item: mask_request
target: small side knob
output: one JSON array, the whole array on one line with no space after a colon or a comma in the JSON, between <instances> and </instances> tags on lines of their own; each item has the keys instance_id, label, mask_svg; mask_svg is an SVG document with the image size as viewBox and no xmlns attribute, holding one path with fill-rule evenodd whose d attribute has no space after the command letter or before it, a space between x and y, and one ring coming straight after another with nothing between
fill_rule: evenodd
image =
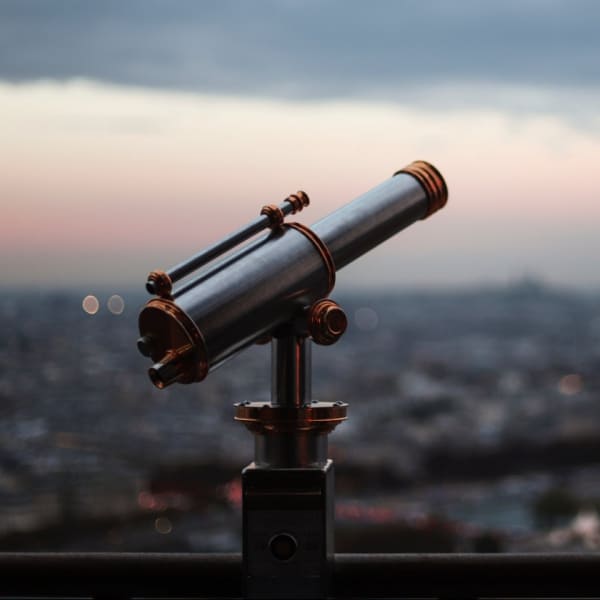
<instances>
[{"instance_id":1,"label":"small side knob","mask_svg":"<svg viewBox=\"0 0 600 600\"><path fill-rule=\"evenodd\" d=\"M168 299L171 299L172 281L168 274L163 271L155 270L150 273L147 279L146 285L146 289L150 294L154 294L160 297Z\"/></svg>"},{"instance_id":2,"label":"small side knob","mask_svg":"<svg viewBox=\"0 0 600 600\"><path fill-rule=\"evenodd\" d=\"M311 306L309 310L308 326L309 334L315 343L322 345L330 345L336 342L343 334L347 327L347 318L341 307L335 302L328 299L318 301Z\"/></svg>"}]
</instances>

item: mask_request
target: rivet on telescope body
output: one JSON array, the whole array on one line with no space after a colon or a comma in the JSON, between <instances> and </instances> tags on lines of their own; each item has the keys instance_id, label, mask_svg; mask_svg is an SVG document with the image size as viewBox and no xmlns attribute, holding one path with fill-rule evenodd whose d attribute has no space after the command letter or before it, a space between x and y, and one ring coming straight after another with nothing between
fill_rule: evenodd
<instances>
[{"instance_id":1,"label":"rivet on telescope body","mask_svg":"<svg viewBox=\"0 0 600 600\"><path fill-rule=\"evenodd\" d=\"M163 359L163 361L157 363L149 369L149 376L153 383L160 389L162 389L168 385L176 381L179 374L178 363L173 359Z\"/></svg>"}]
</instances>

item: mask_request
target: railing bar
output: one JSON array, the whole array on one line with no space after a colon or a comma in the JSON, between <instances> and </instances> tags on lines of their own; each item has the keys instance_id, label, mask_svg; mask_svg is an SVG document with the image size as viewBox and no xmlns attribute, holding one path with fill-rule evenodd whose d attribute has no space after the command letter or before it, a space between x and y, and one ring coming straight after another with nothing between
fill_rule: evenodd
<instances>
[{"instance_id":1,"label":"railing bar","mask_svg":"<svg viewBox=\"0 0 600 600\"><path fill-rule=\"evenodd\" d=\"M445 600L484 598L600 598L600 555L587 554L507 555L373 555L339 554L335 557L334 580L334 596L349 598L439 598ZM237 598L241 596L241 554L94 554L22 554L0 553L0 599L94 598L148 599L169 598Z\"/></svg>"}]
</instances>

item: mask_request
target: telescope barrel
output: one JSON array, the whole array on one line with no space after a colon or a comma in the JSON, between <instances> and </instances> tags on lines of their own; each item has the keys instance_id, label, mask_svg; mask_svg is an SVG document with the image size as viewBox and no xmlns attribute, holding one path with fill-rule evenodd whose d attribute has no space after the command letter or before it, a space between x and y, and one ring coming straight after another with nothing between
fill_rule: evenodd
<instances>
[{"instance_id":1,"label":"telescope barrel","mask_svg":"<svg viewBox=\"0 0 600 600\"><path fill-rule=\"evenodd\" d=\"M447 189L441 174L431 165L422 161L416 161L387 180L316 223L311 227L328 248L334 260L337 271L341 269L384 241L416 221L427 217L444 205L447 199ZM421 184L415 186L415 178Z\"/></svg>"},{"instance_id":2,"label":"telescope barrel","mask_svg":"<svg viewBox=\"0 0 600 600\"><path fill-rule=\"evenodd\" d=\"M187 383L204 379L208 372L245 347L272 333L280 326L293 320L301 311L329 294L335 284L335 272L377 245L416 221L427 217L444 205L447 198L447 189L443 178L434 167L422 161L416 161L381 184L318 222L310 229L294 222L275 229L268 235L248 247L243 247L229 256L212 270L170 298L154 298L147 303L140 315L140 350L156 363L149 372L154 384L161 388L175 382Z\"/></svg>"}]
</instances>

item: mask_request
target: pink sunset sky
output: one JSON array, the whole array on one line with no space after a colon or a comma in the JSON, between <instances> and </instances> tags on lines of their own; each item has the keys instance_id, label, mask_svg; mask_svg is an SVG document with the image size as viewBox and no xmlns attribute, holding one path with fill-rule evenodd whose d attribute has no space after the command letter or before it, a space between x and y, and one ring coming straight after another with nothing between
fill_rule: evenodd
<instances>
[{"instance_id":1,"label":"pink sunset sky","mask_svg":"<svg viewBox=\"0 0 600 600\"><path fill-rule=\"evenodd\" d=\"M431 161L444 174L451 194L447 207L428 221L413 226L339 274L339 287L437 287L509 283L524 277L535 277L554 285L600 288L600 94L597 85L584 85L571 73L579 68L574 58L565 66L565 81L529 81L526 76L475 72L470 79L465 75L407 84L403 95L401 63L394 68L399 83L394 89L366 80L370 93L358 94L349 89L329 90L324 82L314 94L305 70L296 82L299 88L265 86L265 93L214 83L200 85L182 83L142 78L144 65L132 66L130 79L121 72L113 77L90 66L59 73L53 61L32 71L35 55L17 75L0 60L0 122L2 131L0 257L3 286L99 286L142 287L148 270L172 265L253 218L263 204L277 202L298 189L304 189L313 201L299 219L308 225L377 184L414 159ZM28 30L40 15L13 17L12 28ZM598 42L593 49L580 50L581 69L591 61L585 52L600 52ZM178 60L185 65L191 50L177 46ZM365 48L377 45L376 36L364 39ZM203 53L199 73L210 70ZM336 47L323 50L325 57L336 57ZM225 65L217 74L235 79ZM356 84L361 71L346 76ZM344 81L343 69L335 76Z\"/></svg>"}]
</instances>

